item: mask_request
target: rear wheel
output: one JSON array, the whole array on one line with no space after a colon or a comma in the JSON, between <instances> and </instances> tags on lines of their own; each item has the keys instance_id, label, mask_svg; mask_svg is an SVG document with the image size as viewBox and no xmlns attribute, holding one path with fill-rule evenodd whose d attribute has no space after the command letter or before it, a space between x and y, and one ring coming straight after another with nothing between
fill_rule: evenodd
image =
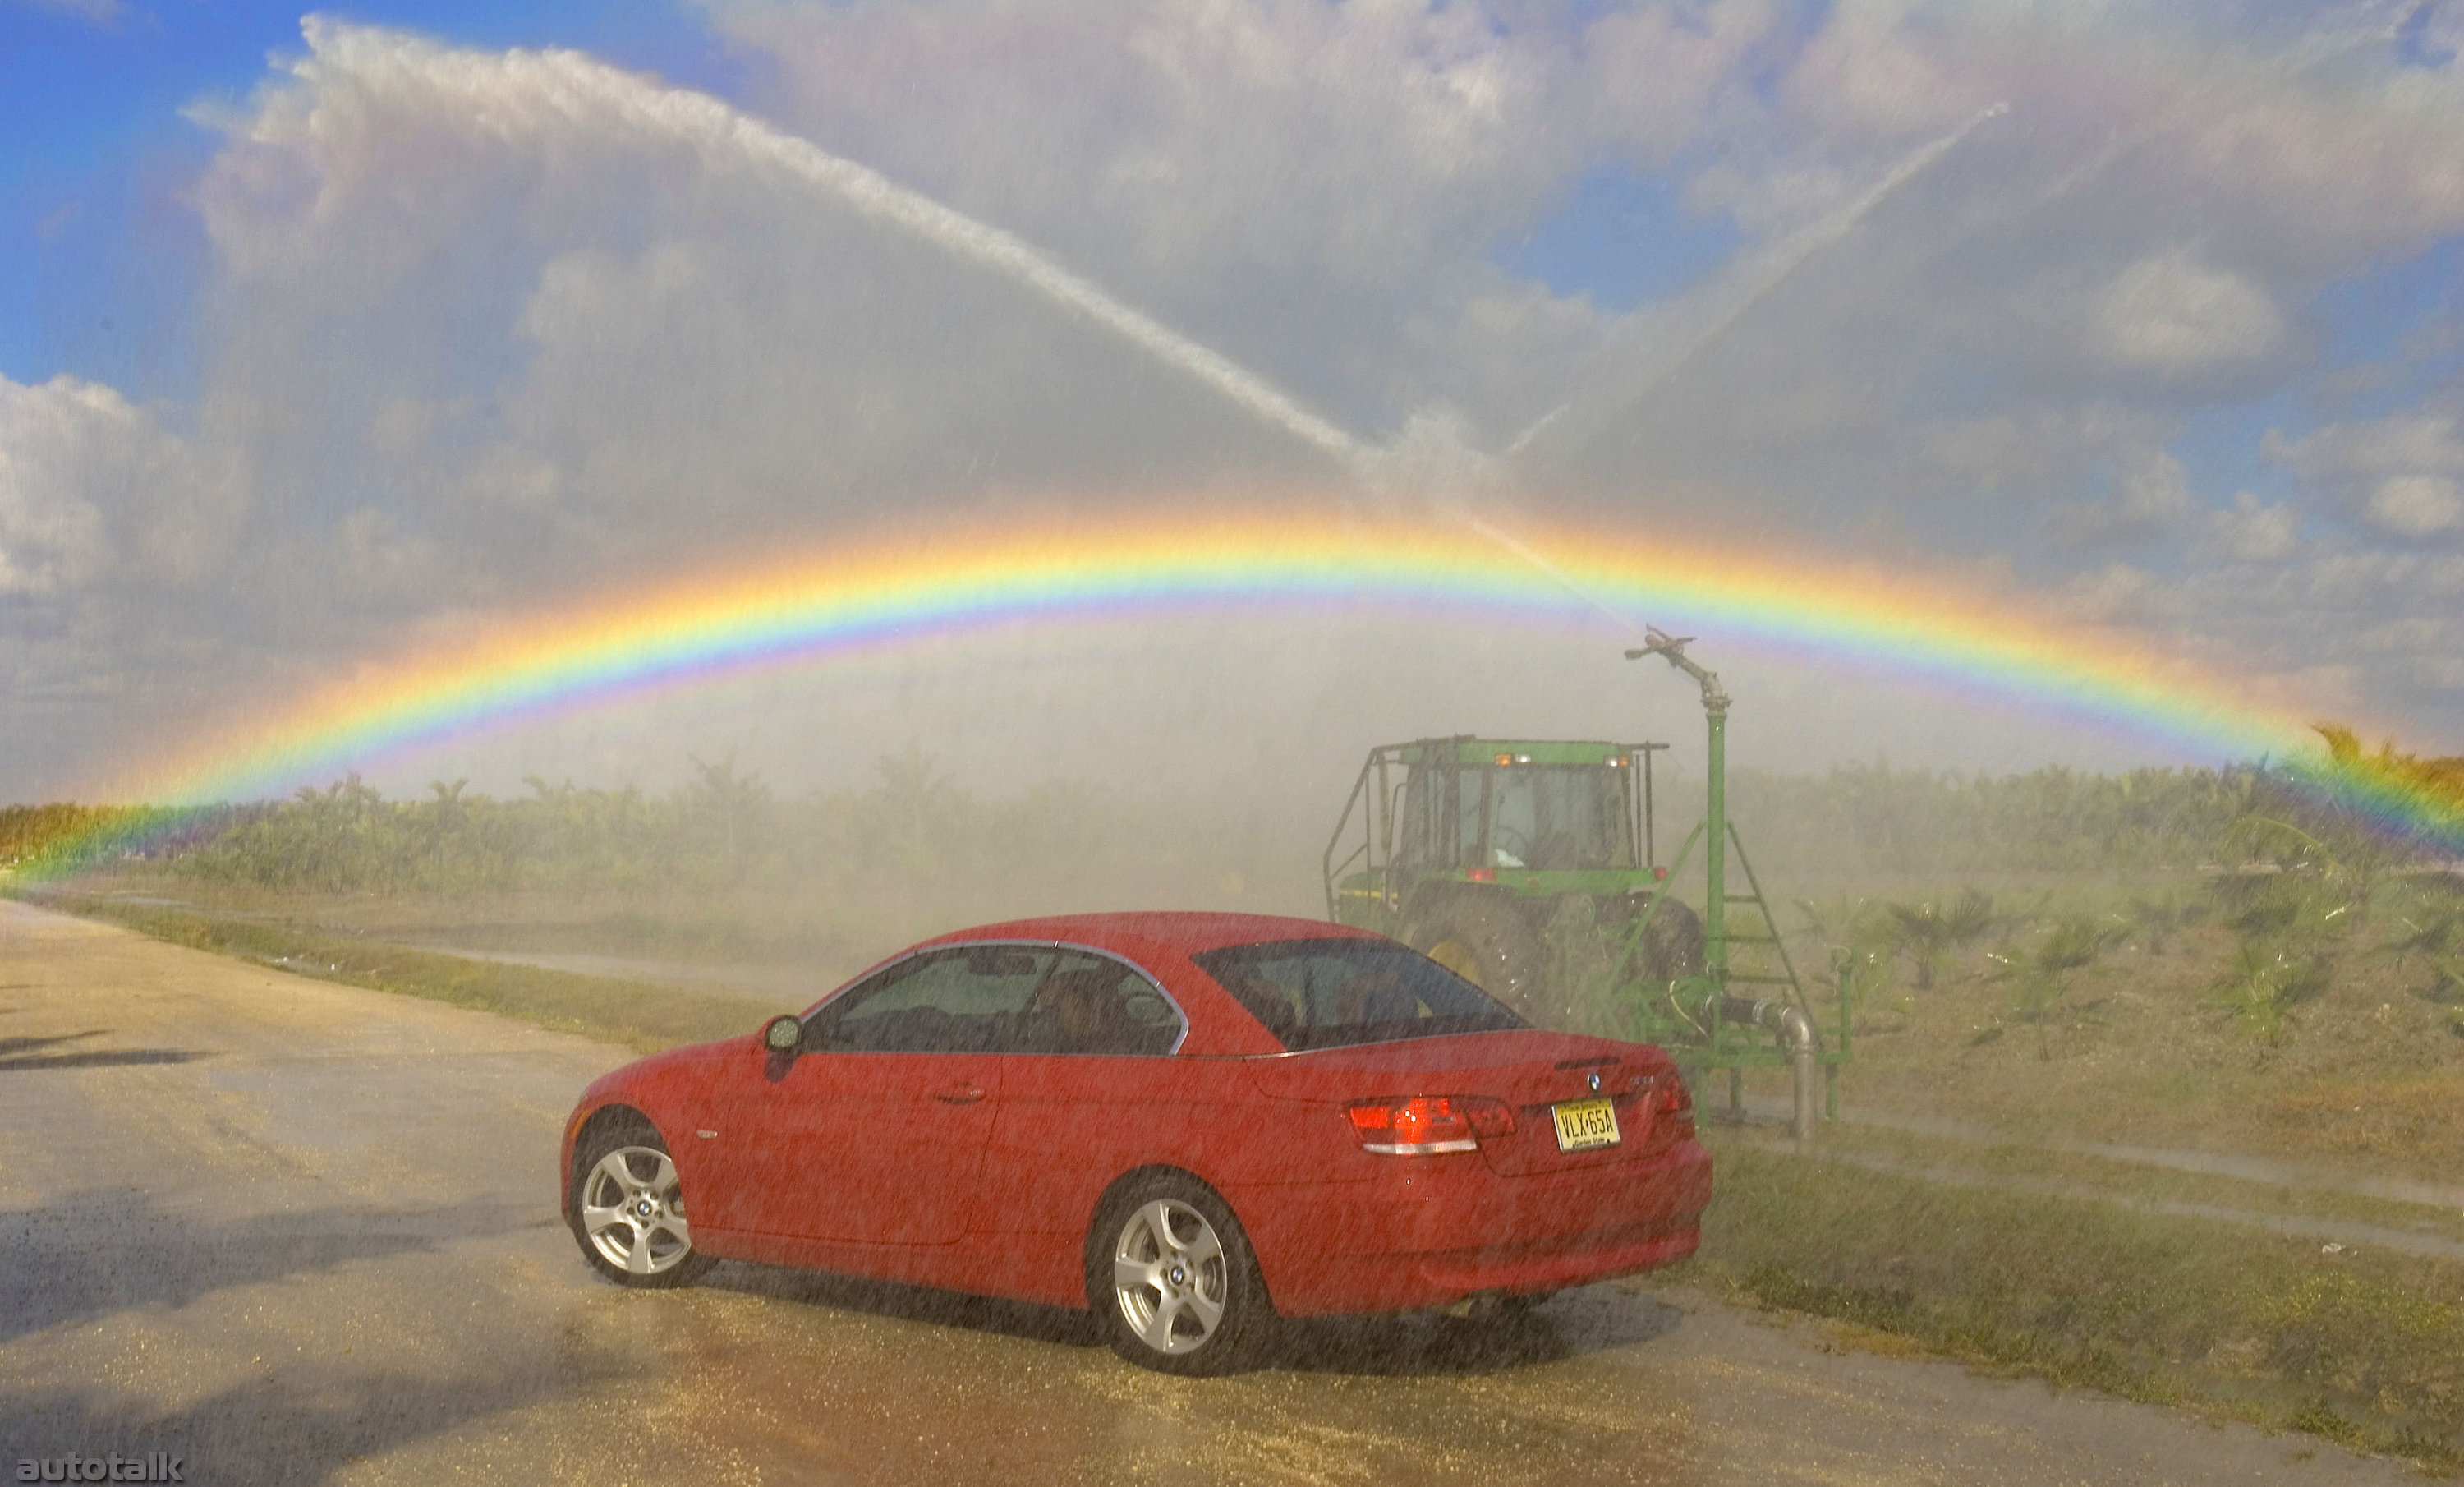
<instances>
[{"instance_id":1,"label":"rear wheel","mask_svg":"<svg viewBox=\"0 0 2464 1487\"><path fill-rule=\"evenodd\" d=\"M1117 1354L1144 1367L1184 1376L1231 1372L1250 1363L1272 1324L1273 1313L1262 1276L1239 1224L1221 1199L1202 1184L1180 1174L1159 1174L1123 1187L1098 1211L1089 1238L1086 1279L1089 1303L1110 1328Z\"/></svg>"},{"instance_id":2,"label":"rear wheel","mask_svg":"<svg viewBox=\"0 0 2464 1487\"><path fill-rule=\"evenodd\" d=\"M1403 936L1409 944L1529 1018L1540 1011L1544 959L1540 940L1514 901L1503 896L1459 895L1441 900L1416 915Z\"/></svg>"},{"instance_id":3,"label":"rear wheel","mask_svg":"<svg viewBox=\"0 0 2464 1487\"><path fill-rule=\"evenodd\" d=\"M1662 900L1643 931L1641 953L1645 973L1654 984L1664 985L1676 980L1704 974L1705 937L1701 918L1687 904L1671 897Z\"/></svg>"},{"instance_id":4,"label":"rear wheel","mask_svg":"<svg viewBox=\"0 0 2464 1487\"><path fill-rule=\"evenodd\" d=\"M578 1152L568 1220L586 1257L603 1276L632 1288L661 1288L686 1284L706 1270L712 1261L694 1252L676 1168L658 1133L643 1121L605 1124L586 1137Z\"/></svg>"}]
</instances>

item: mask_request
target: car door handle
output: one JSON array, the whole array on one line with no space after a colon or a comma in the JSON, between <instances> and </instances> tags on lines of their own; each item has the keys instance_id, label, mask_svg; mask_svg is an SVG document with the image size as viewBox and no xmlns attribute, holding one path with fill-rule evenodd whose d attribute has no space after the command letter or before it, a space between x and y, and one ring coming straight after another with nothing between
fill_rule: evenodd
<instances>
[{"instance_id":1,"label":"car door handle","mask_svg":"<svg viewBox=\"0 0 2464 1487\"><path fill-rule=\"evenodd\" d=\"M967 1104L984 1099L986 1091L970 1084L953 1086L935 1093L935 1098L943 1102L953 1104Z\"/></svg>"}]
</instances>

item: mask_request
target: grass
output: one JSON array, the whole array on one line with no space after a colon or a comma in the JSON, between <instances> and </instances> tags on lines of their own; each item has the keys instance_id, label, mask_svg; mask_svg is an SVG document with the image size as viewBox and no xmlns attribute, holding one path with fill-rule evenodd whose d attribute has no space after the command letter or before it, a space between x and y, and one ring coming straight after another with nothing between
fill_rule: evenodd
<instances>
[{"instance_id":1,"label":"grass","mask_svg":"<svg viewBox=\"0 0 2464 1487\"><path fill-rule=\"evenodd\" d=\"M2231 1222L2168 1215L2091 1199L1949 1184L1825 1158L1792 1158L1714 1134L1721 1178L1695 1272L1737 1298L1837 1320L1973 1363L2148 1402L2204 1408L2365 1450L2405 1455L2437 1471L2464 1469L2464 1266L2364 1248L2335 1250Z\"/></svg>"},{"instance_id":2,"label":"grass","mask_svg":"<svg viewBox=\"0 0 2464 1487\"><path fill-rule=\"evenodd\" d=\"M751 1032L773 1007L766 1002L436 953L272 922L225 918L97 895L12 890L11 895L58 910L115 923L172 943L231 956L330 981L503 1014L547 1028L591 1036L645 1052Z\"/></svg>"}]
</instances>

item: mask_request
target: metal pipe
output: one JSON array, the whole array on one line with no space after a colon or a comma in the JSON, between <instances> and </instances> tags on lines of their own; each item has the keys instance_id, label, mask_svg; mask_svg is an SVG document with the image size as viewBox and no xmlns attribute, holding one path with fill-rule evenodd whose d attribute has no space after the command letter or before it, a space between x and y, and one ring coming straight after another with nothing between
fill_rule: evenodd
<instances>
[{"instance_id":1,"label":"metal pipe","mask_svg":"<svg viewBox=\"0 0 2464 1487\"><path fill-rule=\"evenodd\" d=\"M1673 636L1654 627L1646 627L1646 645L1624 652L1628 660L1658 655L1698 682L1707 722L1705 900L1705 923L1706 974L1721 993L1726 991L1727 969L1725 867L1727 834L1725 808L1725 722L1732 702L1716 675L1685 655L1684 648L1694 637Z\"/></svg>"},{"instance_id":2,"label":"metal pipe","mask_svg":"<svg viewBox=\"0 0 2464 1487\"><path fill-rule=\"evenodd\" d=\"M1642 766L1642 785L1641 812L1646 869L1656 869L1658 865L1656 854L1656 830L1654 797L1653 750L1647 744L1640 751Z\"/></svg>"},{"instance_id":3,"label":"metal pipe","mask_svg":"<svg viewBox=\"0 0 2464 1487\"><path fill-rule=\"evenodd\" d=\"M1792 1127L1793 1139L1802 1147L1812 1141L1816 1108L1816 1040L1812 1022L1802 1010L1792 1005L1784 1008L1779 1019L1780 1039L1793 1065L1794 1107Z\"/></svg>"},{"instance_id":4,"label":"metal pipe","mask_svg":"<svg viewBox=\"0 0 2464 1487\"><path fill-rule=\"evenodd\" d=\"M1789 1057L1793 1068L1793 1108L1791 1125L1793 1139L1801 1145L1811 1143L1816 1117L1818 1041L1811 1017L1792 1001L1773 999L1751 1000L1730 997L1720 1000L1720 1013L1725 1020L1749 1022L1774 1032L1782 1050ZM1731 1070L1732 1082L1742 1071Z\"/></svg>"}]
</instances>

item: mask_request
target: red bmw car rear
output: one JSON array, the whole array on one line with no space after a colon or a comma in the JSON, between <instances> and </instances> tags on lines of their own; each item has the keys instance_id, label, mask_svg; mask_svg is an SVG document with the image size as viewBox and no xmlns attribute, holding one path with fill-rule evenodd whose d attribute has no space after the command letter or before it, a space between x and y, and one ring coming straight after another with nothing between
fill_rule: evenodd
<instances>
[{"instance_id":1,"label":"red bmw car rear","mask_svg":"<svg viewBox=\"0 0 2464 1487\"><path fill-rule=\"evenodd\" d=\"M1660 1049L1534 1030L1454 973L1379 936L1316 921L1200 914L1120 914L1013 922L927 941L756 1036L673 1052L620 1070L590 1087L567 1130L564 1209L587 1257L613 1279L672 1285L718 1256L814 1268L1096 1310L1131 1360L1175 1371L1213 1371L1249 1356L1273 1318L1433 1308L1483 1298L1531 1298L1671 1262L1693 1251L1712 1181L1679 1072Z\"/></svg>"}]
</instances>

